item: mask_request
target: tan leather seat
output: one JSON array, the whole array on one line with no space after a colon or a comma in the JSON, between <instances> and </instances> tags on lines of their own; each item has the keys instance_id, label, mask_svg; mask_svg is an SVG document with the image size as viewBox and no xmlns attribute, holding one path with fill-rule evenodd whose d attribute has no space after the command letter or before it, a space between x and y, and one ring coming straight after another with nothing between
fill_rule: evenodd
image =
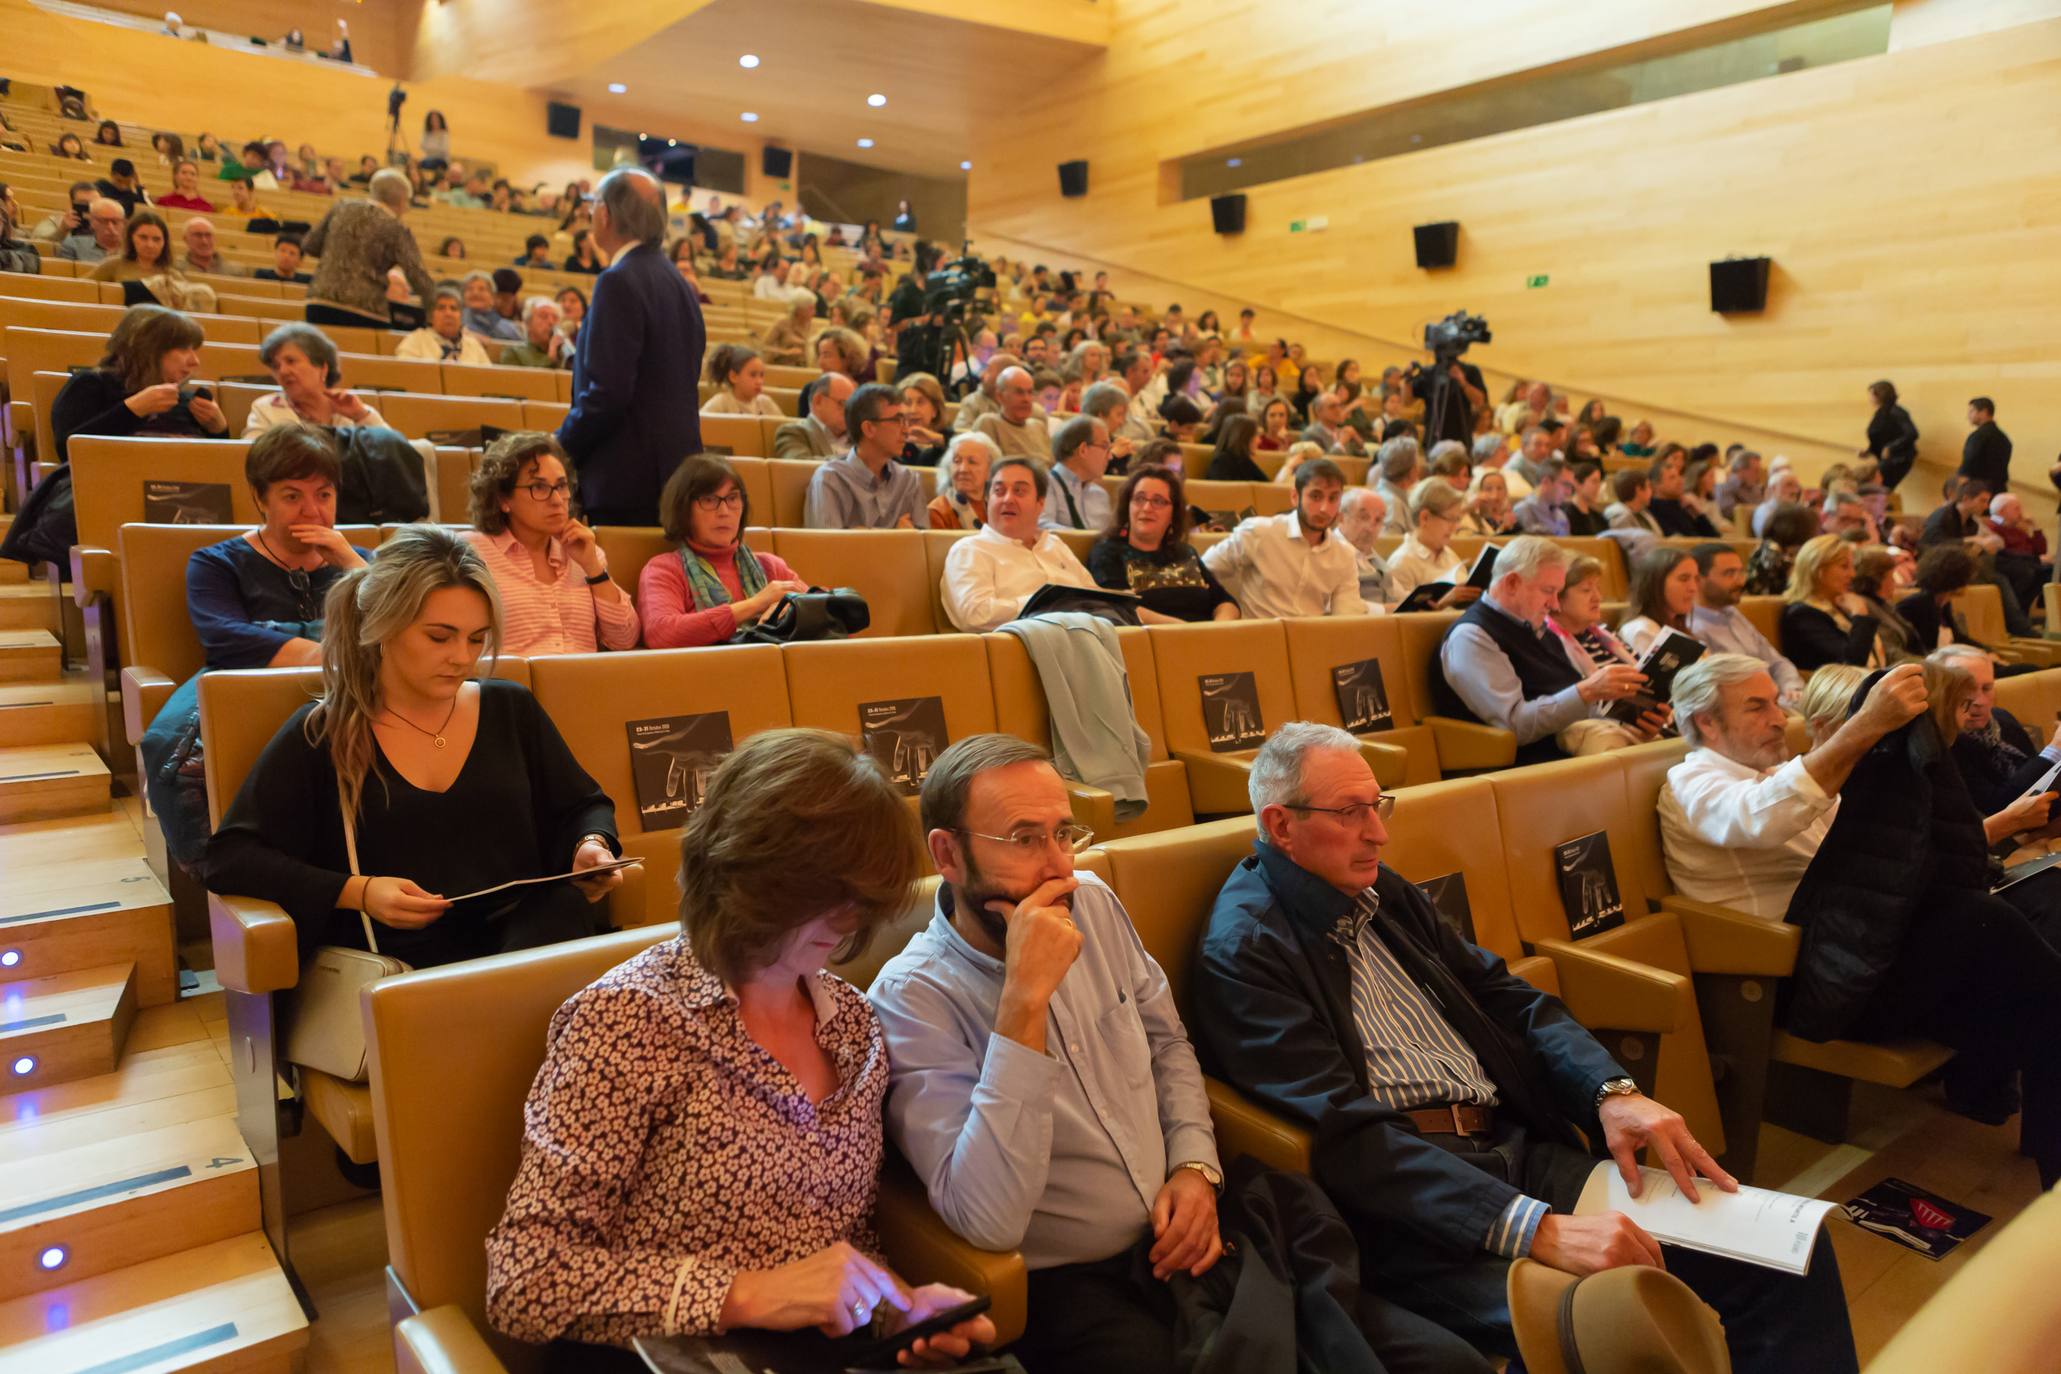
<instances>
[{"instance_id":1,"label":"tan leather seat","mask_svg":"<svg viewBox=\"0 0 2061 1374\"><path fill-rule=\"evenodd\" d=\"M390 426L411 439L434 439L442 433L466 431L492 425L505 430L520 430L523 426L522 401L487 397L405 394L394 393L381 396L379 408Z\"/></svg>"},{"instance_id":2,"label":"tan leather seat","mask_svg":"<svg viewBox=\"0 0 2061 1374\"><path fill-rule=\"evenodd\" d=\"M339 358L339 369L347 386L420 394L438 394L442 388L442 364L429 360L351 354Z\"/></svg>"},{"instance_id":3,"label":"tan leather seat","mask_svg":"<svg viewBox=\"0 0 2061 1374\"><path fill-rule=\"evenodd\" d=\"M1428 725L1419 717L1420 706L1410 686L1401 621L1415 617L1373 616L1369 617L1309 617L1283 621L1298 718L1342 726L1334 669L1369 659L1377 661L1391 713L1391 728L1366 734L1372 741L1402 748L1408 756L1404 777L1395 786L1415 786L1437 780L1444 774L1507 767L1514 761L1514 738L1507 732L1470 722L1441 718Z\"/></svg>"},{"instance_id":4,"label":"tan leather seat","mask_svg":"<svg viewBox=\"0 0 2061 1374\"><path fill-rule=\"evenodd\" d=\"M780 650L786 673L789 701L794 725L833 730L855 739L861 738L860 709L861 704L936 695L940 700L948 736L946 744L997 728L985 646L981 637L955 634L912 639L813 642L786 646Z\"/></svg>"},{"instance_id":5,"label":"tan leather seat","mask_svg":"<svg viewBox=\"0 0 2061 1374\"><path fill-rule=\"evenodd\" d=\"M1161 724L1155 664L1147 631L1141 627L1122 627L1116 631L1129 679L1134 719L1151 741L1151 760L1146 769L1147 806L1143 814L1121 823L1115 818L1113 797L1103 790L1070 782L1075 818L1103 838L1168 830L1194 823L1184 764L1169 756ZM1051 748L1051 726L1046 697L1038 674L1022 641L1012 634L996 633L981 636L986 647L998 730Z\"/></svg>"},{"instance_id":6,"label":"tan leather seat","mask_svg":"<svg viewBox=\"0 0 2061 1374\"><path fill-rule=\"evenodd\" d=\"M523 424L527 430L555 435L571 408L565 401L526 399L522 404ZM538 371L537 375L545 380L548 389L553 387L552 374Z\"/></svg>"},{"instance_id":7,"label":"tan leather seat","mask_svg":"<svg viewBox=\"0 0 2061 1374\"><path fill-rule=\"evenodd\" d=\"M548 402L556 401L556 393L549 370L445 362L440 365L441 381L438 391L444 395L488 397Z\"/></svg>"},{"instance_id":8,"label":"tan leather seat","mask_svg":"<svg viewBox=\"0 0 2061 1374\"><path fill-rule=\"evenodd\" d=\"M864 637L928 636L950 627L935 620L922 530L818 530L780 527L775 530L772 551L789 564L799 578L814 586L829 588L849 586L860 592L867 601L871 621ZM803 465L772 461L778 482L778 469Z\"/></svg>"},{"instance_id":9,"label":"tan leather seat","mask_svg":"<svg viewBox=\"0 0 2061 1374\"><path fill-rule=\"evenodd\" d=\"M2049 1192L2036 1200L1975 1252L1897 1331L1868 1364L1868 1374L1938 1374L1952 1370L1981 1370L1988 1374L2042 1374L2053 1367L2055 1349L2061 1346L2061 1305L2052 1301L2051 1278L2061 1270L2061 1193Z\"/></svg>"},{"instance_id":10,"label":"tan leather seat","mask_svg":"<svg viewBox=\"0 0 2061 1374\"><path fill-rule=\"evenodd\" d=\"M772 517L775 528L800 529L805 527L804 515L807 490L818 463L814 460L779 459L767 458L767 468L772 496ZM761 419L761 425L780 423ZM765 451L771 453L769 434Z\"/></svg>"},{"instance_id":11,"label":"tan leather seat","mask_svg":"<svg viewBox=\"0 0 2061 1374\"><path fill-rule=\"evenodd\" d=\"M933 623L942 632L956 630L943 603L942 588L946 560L953 546L959 539L970 537L972 532L963 530L942 531L926 529L920 533L924 544L926 569L925 573Z\"/></svg>"},{"instance_id":12,"label":"tan leather seat","mask_svg":"<svg viewBox=\"0 0 2061 1374\"><path fill-rule=\"evenodd\" d=\"M1746 596L1741 598L1739 610L1771 644L1780 645L1780 614L1784 599L1779 596Z\"/></svg>"},{"instance_id":13,"label":"tan leather seat","mask_svg":"<svg viewBox=\"0 0 2061 1374\"><path fill-rule=\"evenodd\" d=\"M703 414L698 419L704 450L715 452L727 450L729 455L763 457L767 451L758 418L753 416Z\"/></svg>"}]
</instances>

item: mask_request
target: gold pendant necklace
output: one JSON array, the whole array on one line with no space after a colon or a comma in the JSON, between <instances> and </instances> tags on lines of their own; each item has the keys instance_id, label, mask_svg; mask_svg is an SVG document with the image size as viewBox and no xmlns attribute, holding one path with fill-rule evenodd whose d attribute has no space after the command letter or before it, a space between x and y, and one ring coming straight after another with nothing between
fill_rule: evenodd
<instances>
[{"instance_id":1,"label":"gold pendant necklace","mask_svg":"<svg viewBox=\"0 0 2061 1374\"><path fill-rule=\"evenodd\" d=\"M444 721L436 731L431 731L402 716L390 707L386 708L386 713L402 723L430 737L435 748L442 749L446 747L445 731L454 717L459 698L454 696L453 704Z\"/></svg>"}]
</instances>

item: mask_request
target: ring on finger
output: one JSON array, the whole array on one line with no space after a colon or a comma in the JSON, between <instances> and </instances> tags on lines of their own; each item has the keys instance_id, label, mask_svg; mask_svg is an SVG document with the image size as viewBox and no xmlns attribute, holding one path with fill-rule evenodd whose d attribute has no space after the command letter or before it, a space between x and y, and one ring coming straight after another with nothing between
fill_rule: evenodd
<instances>
[{"instance_id":1,"label":"ring on finger","mask_svg":"<svg viewBox=\"0 0 2061 1374\"><path fill-rule=\"evenodd\" d=\"M867 1322L871 1316L871 1307L863 1301L854 1301L849 1309L855 1321L860 1324Z\"/></svg>"}]
</instances>

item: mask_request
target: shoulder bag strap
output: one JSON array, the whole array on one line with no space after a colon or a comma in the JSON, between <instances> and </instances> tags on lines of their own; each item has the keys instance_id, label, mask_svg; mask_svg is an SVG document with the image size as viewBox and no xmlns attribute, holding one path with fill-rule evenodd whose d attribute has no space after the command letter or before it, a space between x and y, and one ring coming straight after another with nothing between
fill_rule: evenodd
<instances>
[{"instance_id":1,"label":"shoulder bag strap","mask_svg":"<svg viewBox=\"0 0 2061 1374\"><path fill-rule=\"evenodd\" d=\"M361 876L356 846L354 818L349 808L344 805L341 783L339 779L339 809L342 821L350 872L353 877ZM369 912L362 904L359 912L368 949L371 953L378 954L377 942ZM366 900L366 892L361 892L361 904ZM369 883L365 886L369 892Z\"/></svg>"}]
</instances>

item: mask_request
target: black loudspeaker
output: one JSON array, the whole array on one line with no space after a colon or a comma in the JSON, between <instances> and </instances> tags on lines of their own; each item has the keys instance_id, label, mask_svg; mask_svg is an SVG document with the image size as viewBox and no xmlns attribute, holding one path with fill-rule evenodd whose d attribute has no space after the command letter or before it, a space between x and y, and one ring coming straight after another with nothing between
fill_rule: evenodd
<instances>
[{"instance_id":1,"label":"black loudspeaker","mask_svg":"<svg viewBox=\"0 0 2061 1374\"><path fill-rule=\"evenodd\" d=\"M1246 196L1242 193L1231 193L1212 197L1210 202L1214 229L1218 235L1232 235L1242 233L1245 227L1246 209Z\"/></svg>"},{"instance_id":2,"label":"black loudspeaker","mask_svg":"<svg viewBox=\"0 0 2061 1374\"><path fill-rule=\"evenodd\" d=\"M1772 262L1768 257L1756 257L1709 263L1711 310L1717 313L1751 313L1764 311Z\"/></svg>"},{"instance_id":3,"label":"black loudspeaker","mask_svg":"<svg viewBox=\"0 0 2061 1374\"><path fill-rule=\"evenodd\" d=\"M553 101L547 104L547 133L555 137L573 139L579 137L582 113L580 107Z\"/></svg>"},{"instance_id":4,"label":"black loudspeaker","mask_svg":"<svg viewBox=\"0 0 2061 1374\"><path fill-rule=\"evenodd\" d=\"M1422 269L1450 268L1455 265L1457 258L1457 245L1460 226L1458 222L1449 221L1415 226L1413 231L1417 266Z\"/></svg>"},{"instance_id":5,"label":"black loudspeaker","mask_svg":"<svg viewBox=\"0 0 2061 1374\"><path fill-rule=\"evenodd\" d=\"M1086 160L1076 160L1059 164L1058 172L1062 196L1077 197L1086 196L1088 189L1088 173L1089 165Z\"/></svg>"},{"instance_id":6,"label":"black loudspeaker","mask_svg":"<svg viewBox=\"0 0 2061 1374\"><path fill-rule=\"evenodd\" d=\"M777 180L785 180L791 177L793 155L792 150L768 145L762 149L762 175Z\"/></svg>"}]
</instances>

